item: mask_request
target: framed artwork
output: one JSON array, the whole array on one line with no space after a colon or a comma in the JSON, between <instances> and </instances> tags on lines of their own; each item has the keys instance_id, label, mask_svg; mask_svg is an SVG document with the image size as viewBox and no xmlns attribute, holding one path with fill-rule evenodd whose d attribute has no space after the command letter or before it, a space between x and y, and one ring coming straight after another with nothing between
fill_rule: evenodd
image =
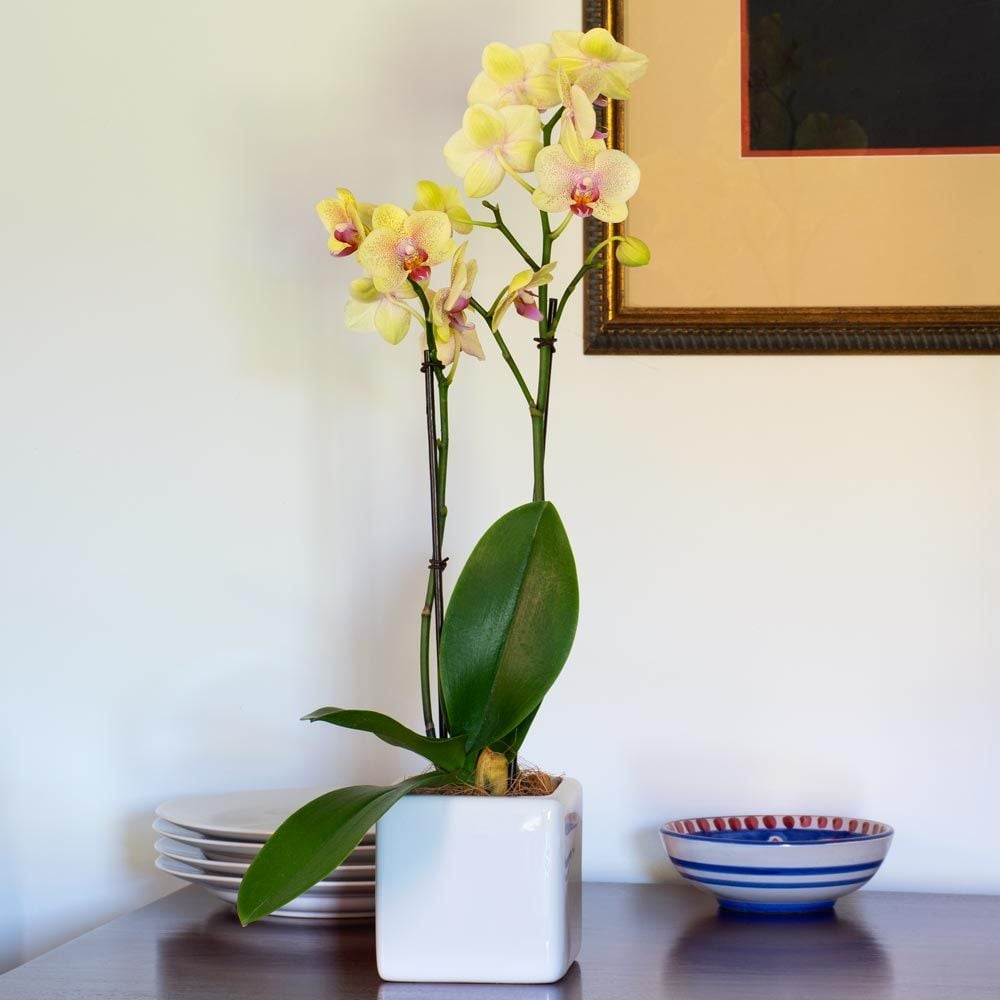
<instances>
[{"instance_id":1,"label":"framed artwork","mask_svg":"<svg viewBox=\"0 0 1000 1000\"><path fill-rule=\"evenodd\" d=\"M977 0L603 0L584 0L584 27L605 26L620 40L650 57L650 68L627 104L612 102L605 121L617 144L642 165L642 182L623 225L608 227L588 219L585 239L590 249L612 232L635 234L649 244L654 258L647 268L625 269L609 253L587 279L584 346L588 353L846 353L853 352L1000 353L1000 58L1000 2Z\"/></svg>"}]
</instances>

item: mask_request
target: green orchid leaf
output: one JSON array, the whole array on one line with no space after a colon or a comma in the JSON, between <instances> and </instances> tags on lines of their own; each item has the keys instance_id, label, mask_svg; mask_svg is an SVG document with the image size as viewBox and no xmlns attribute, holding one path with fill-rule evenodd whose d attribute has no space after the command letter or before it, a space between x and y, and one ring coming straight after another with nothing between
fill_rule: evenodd
<instances>
[{"instance_id":1,"label":"green orchid leaf","mask_svg":"<svg viewBox=\"0 0 1000 1000\"><path fill-rule=\"evenodd\" d=\"M453 777L440 771L408 779L394 786L383 787L364 785L339 789L325 794L305 805L285 820L265 843L242 879L237 902L238 917L244 926L267 915L285 905L324 878L347 858L375 822L404 795L417 788L444 785Z\"/></svg>"},{"instance_id":2,"label":"green orchid leaf","mask_svg":"<svg viewBox=\"0 0 1000 1000\"><path fill-rule=\"evenodd\" d=\"M540 706L536 706L511 732L498 740L492 741L492 747L498 752L504 753L509 761L516 760L522 744L534 720Z\"/></svg>"},{"instance_id":3,"label":"green orchid leaf","mask_svg":"<svg viewBox=\"0 0 1000 1000\"><path fill-rule=\"evenodd\" d=\"M302 717L306 721L323 721L342 727L371 733L385 742L411 751L425 758L442 770L457 771L466 764L465 737L459 736L444 740L432 739L411 730L390 717L378 712L325 707Z\"/></svg>"},{"instance_id":4,"label":"green orchid leaf","mask_svg":"<svg viewBox=\"0 0 1000 1000\"><path fill-rule=\"evenodd\" d=\"M466 748L473 753L514 731L538 706L557 677L571 650L578 619L579 596L574 557L560 517L552 503L541 501L520 506L501 517L480 539L457 581L445 616L441 650L441 681L452 731L467 734Z\"/></svg>"}]
</instances>

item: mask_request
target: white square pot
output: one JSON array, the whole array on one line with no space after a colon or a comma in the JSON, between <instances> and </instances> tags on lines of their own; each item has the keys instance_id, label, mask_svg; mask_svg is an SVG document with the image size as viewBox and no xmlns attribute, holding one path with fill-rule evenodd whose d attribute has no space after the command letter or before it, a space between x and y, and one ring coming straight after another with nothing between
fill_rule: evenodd
<instances>
[{"instance_id":1,"label":"white square pot","mask_svg":"<svg viewBox=\"0 0 1000 1000\"><path fill-rule=\"evenodd\" d=\"M564 777L551 796L503 797L406 795L377 823L376 930L378 972L384 980L406 982L551 983L563 977L575 959L580 947L582 792L579 782Z\"/></svg>"}]
</instances>

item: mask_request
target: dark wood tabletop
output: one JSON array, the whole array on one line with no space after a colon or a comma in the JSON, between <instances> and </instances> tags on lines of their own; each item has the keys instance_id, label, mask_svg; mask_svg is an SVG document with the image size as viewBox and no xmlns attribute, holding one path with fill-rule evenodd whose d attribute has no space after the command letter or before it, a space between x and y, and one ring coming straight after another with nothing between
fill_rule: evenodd
<instances>
[{"instance_id":1,"label":"dark wood tabletop","mask_svg":"<svg viewBox=\"0 0 1000 1000\"><path fill-rule=\"evenodd\" d=\"M0 1000L363 1000L646 1000L663 997L672 1000L846 1000L981 1000L1000 1000L1000 896L858 892L838 903L835 913L801 918L749 917L719 913L712 898L684 886L587 884L584 897L584 943L579 960L561 982L547 986L418 985L381 983L375 970L373 928L262 922L242 930L229 907L195 887L187 888L99 928L0 977Z\"/></svg>"}]
</instances>

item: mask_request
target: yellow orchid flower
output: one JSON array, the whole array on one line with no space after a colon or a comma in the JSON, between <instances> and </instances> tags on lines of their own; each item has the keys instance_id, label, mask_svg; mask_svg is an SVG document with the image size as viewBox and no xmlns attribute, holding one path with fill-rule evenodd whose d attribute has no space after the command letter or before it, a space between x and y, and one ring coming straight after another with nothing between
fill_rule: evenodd
<instances>
[{"instance_id":1,"label":"yellow orchid flower","mask_svg":"<svg viewBox=\"0 0 1000 1000\"><path fill-rule=\"evenodd\" d=\"M325 199L319 202L316 207L317 214L330 235L328 246L330 254L339 258L355 253L371 228L370 222L372 205L359 205L351 192L344 188L337 188L338 197L334 199ZM366 225L365 217L366 213L368 217Z\"/></svg>"},{"instance_id":2,"label":"yellow orchid flower","mask_svg":"<svg viewBox=\"0 0 1000 1000\"><path fill-rule=\"evenodd\" d=\"M449 139L444 148L444 155L449 168L464 180L464 189L467 196L481 198L495 191L503 181L505 172L522 173L533 169L535 158L541 147L541 124L538 110L525 104L494 109L485 104L476 104L466 110L462 128Z\"/></svg>"},{"instance_id":3,"label":"yellow orchid flower","mask_svg":"<svg viewBox=\"0 0 1000 1000\"><path fill-rule=\"evenodd\" d=\"M471 217L464 205L457 188L451 185L439 185L431 181L424 180L416 182L417 199L413 206L414 211L426 210L444 212L451 221L453 231L465 235L472 231Z\"/></svg>"},{"instance_id":4,"label":"yellow orchid flower","mask_svg":"<svg viewBox=\"0 0 1000 1000\"><path fill-rule=\"evenodd\" d=\"M512 304L518 314L535 322L540 322L543 318L537 304L537 296L532 290L548 284L552 281L556 262L545 263L538 271L527 270L520 272L513 277L503 296L494 309L491 326L494 333L498 330L503 317Z\"/></svg>"},{"instance_id":5,"label":"yellow orchid flower","mask_svg":"<svg viewBox=\"0 0 1000 1000\"><path fill-rule=\"evenodd\" d=\"M409 277L418 282L429 279L432 267L447 259L455 249L451 236L451 222L446 214L436 211L419 211L409 214L399 206L381 205L374 210L372 218L372 230L359 249L358 260L372 278L376 289L382 292L393 291L404 285Z\"/></svg>"},{"instance_id":6,"label":"yellow orchid flower","mask_svg":"<svg viewBox=\"0 0 1000 1000\"><path fill-rule=\"evenodd\" d=\"M602 95L617 99L630 98L629 85L637 81L648 69L648 58L620 43L605 28L593 28L585 33L578 31L558 31L553 33L551 43L555 57L551 66L556 70L563 69L572 83L578 84L592 101Z\"/></svg>"},{"instance_id":7,"label":"yellow orchid flower","mask_svg":"<svg viewBox=\"0 0 1000 1000\"><path fill-rule=\"evenodd\" d=\"M555 80L550 65L553 55L551 47L544 43L526 45L515 49L501 43L494 42L486 46L482 55L482 71L474 80L468 92L467 99L469 105L482 103L497 108L515 105L530 105L540 110L551 108L559 103Z\"/></svg>"},{"instance_id":8,"label":"yellow orchid flower","mask_svg":"<svg viewBox=\"0 0 1000 1000\"><path fill-rule=\"evenodd\" d=\"M374 211L377 206L373 203L361 202L358 206L359 212L366 234L371 232L372 228L372 220Z\"/></svg>"},{"instance_id":9,"label":"yellow orchid flower","mask_svg":"<svg viewBox=\"0 0 1000 1000\"><path fill-rule=\"evenodd\" d=\"M469 322L466 315L477 270L477 264L473 259L467 263L463 260L468 243L464 243L456 251L452 261L450 286L433 293L431 300L431 315L438 359L444 364L450 364L457 359L456 349L485 361L485 356L473 323Z\"/></svg>"},{"instance_id":10,"label":"yellow orchid flower","mask_svg":"<svg viewBox=\"0 0 1000 1000\"><path fill-rule=\"evenodd\" d=\"M564 109L560 124L560 143L572 159L579 160L585 143L589 140L606 138L607 133L597 128L596 110L593 103L580 86L570 83L568 76L562 68L557 71L557 82L561 101Z\"/></svg>"},{"instance_id":11,"label":"yellow orchid flower","mask_svg":"<svg viewBox=\"0 0 1000 1000\"><path fill-rule=\"evenodd\" d=\"M613 223L624 221L628 213L626 202L636 193L640 178L639 167L625 153L617 150L608 150L603 140L588 140L580 143L579 158L571 158L562 145L548 146L539 153L536 162L537 187L532 197L534 205L545 212L560 212L568 210L578 217L592 216L604 222Z\"/></svg>"},{"instance_id":12,"label":"yellow orchid flower","mask_svg":"<svg viewBox=\"0 0 1000 1000\"><path fill-rule=\"evenodd\" d=\"M379 292L370 276L353 280L349 288L349 300L345 308L345 323L351 330L376 331L389 343L395 345L405 338L414 319L421 320L419 314L403 300L415 298L415 293L407 284L391 292Z\"/></svg>"}]
</instances>

